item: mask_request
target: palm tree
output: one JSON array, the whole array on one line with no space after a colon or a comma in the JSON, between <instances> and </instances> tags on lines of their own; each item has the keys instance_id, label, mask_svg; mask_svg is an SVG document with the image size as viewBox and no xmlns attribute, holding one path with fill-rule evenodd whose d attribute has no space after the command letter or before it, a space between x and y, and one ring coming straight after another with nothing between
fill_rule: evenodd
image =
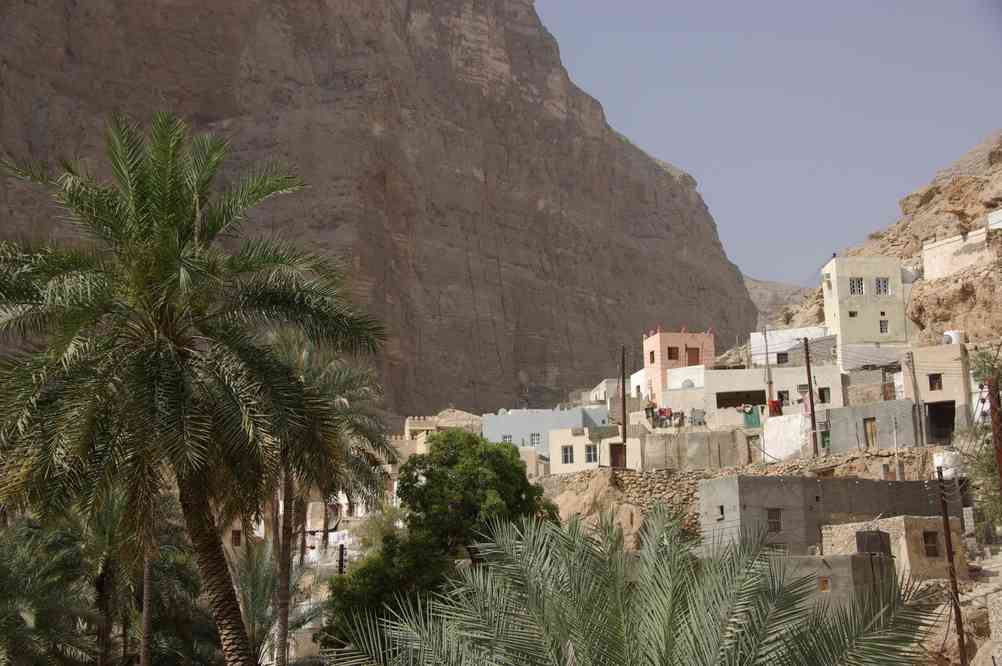
<instances>
[{"instance_id":1,"label":"palm tree","mask_svg":"<svg viewBox=\"0 0 1002 666\"><path fill-rule=\"evenodd\" d=\"M91 662L96 646L86 627L94 621L91 592L79 543L62 531L41 530L36 523L23 519L0 532L0 664L82 664Z\"/></svg>"},{"instance_id":2,"label":"palm tree","mask_svg":"<svg viewBox=\"0 0 1002 666\"><path fill-rule=\"evenodd\" d=\"M226 476L249 504L264 495L286 436L300 427L309 398L300 380L260 337L260 330L280 326L300 330L307 338L346 352L375 351L383 335L379 324L348 306L343 276L324 259L279 242L236 240L250 210L268 199L300 189L301 181L276 165L262 165L220 192L213 185L227 152L227 142L211 135L189 139L186 123L168 113L155 115L148 136L120 116L110 123L107 152L114 180L102 183L79 165L66 164L57 176L42 167L7 164L12 174L49 187L77 241L72 247L30 247L14 243L0 243L0 337L13 337L36 346L9 357L0 374L0 503L30 497L75 497L120 477L127 480L130 527L145 548L153 541L147 522L164 488L175 488L227 664L254 664L216 524L211 490L213 481ZM80 469L103 471L84 476Z\"/></svg>"},{"instance_id":3,"label":"palm tree","mask_svg":"<svg viewBox=\"0 0 1002 666\"><path fill-rule=\"evenodd\" d=\"M495 524L489 543L482 546L486 565L462 569L452 588L439 597L411 602L388 619L361 617L351 625L352 644L338 654L338 664L355 666L396 665L476 666L518 664L528 666L675 666L729 664L826 665L919 663L922 654L917 644L936 611L928 599L901 591L894 580L885 581L874 593L858 597L846 607L811 604L814 579L787 576L782 559L769 554L759 540L708 549L712 552L698 559L695 545L666 511L656 511L646 522L639 552L634 556L625 552L622 531L607 521L592 533L576 521L565 527L530 519L520 524Z\"/></svg>"},{"instance_id":4,"label":"palm tree","mask_svg":"<svg viewBox=\"0 0 1002 666\"><path fill-rule=\"evenodd\" d=\"M277 563L270 543L248 539L231 563L233 577L236 583L245 625L258 663L266 663L270 654L275 650L279 615L275 592L279 584ZM323 613L322 603L302 608L288 619L289 628L294 631L303 627ZM300 567L292 567L288 584L289 592L293 599L303 595L300 587L307 569Z\"/></svg>"},{"instance_id":5,"label":"palm tree","mask_svg":"<svg viewBox=\"0 0 1002 666\"><path fill-rule=\"evenodd\" d=\"M310 494L316 492L321 498L325 506L324 542L327 537L326 505L343 494L355 500L367 501L371 506L380 498L385 487L385 475L381 464L395 461L395 453L387 438L384 425L374 409L382 394L381 388L372 372L343 363L327 350L319 348L301 336L282 331L277 337L277 347L315 397L311 417L300 432L284 442L281 453L283 493L286 509L283 513L280 537L276 540L278 553L276 665L286 666L289 626L292 555L293 507L302 508L300 566L304 555L306 525L305 510Z\"/></svg>"}]
</instances>

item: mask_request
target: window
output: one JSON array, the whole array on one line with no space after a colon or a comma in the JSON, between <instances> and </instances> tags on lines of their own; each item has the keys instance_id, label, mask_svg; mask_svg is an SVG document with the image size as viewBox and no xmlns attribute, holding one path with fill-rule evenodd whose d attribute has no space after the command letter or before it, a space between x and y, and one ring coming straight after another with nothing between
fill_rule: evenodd
<instances>
[{"instance_id":1,"label":"window","mask_svg":"<svg viewBox=\"0 0 1002 666\"><path fill-rule=\"evenodd\" d=\"M789 356L788 352L780 352L776 354L776 365L783 365L789 363Z\"/></svg>"},{"instance_id":2,"label":"window","mask_svg":"<svg viewBox=\"0 0 1002 666\"><path fill-rule=\"evenodd\" d=\"M655 362L655 351L651 350L649 354L649 360L650 364L654 364Z\"/></svg>"},{"instance_id":3,"label":"window","mask_svg":"<svg viewBox=\"0 0 1002 666\"><path fill-rule=\"evenodd\" d=\"M943 389L943 377L941 373L934 374L928 374L929 390L932 391L939 391Z\"/></svg>"},{"instance_id":4,"label":"window","mask_svg":"<svg viewBox=\"0 0 1002 666\"><path fill-rule=\"evenodd\" d=\"M540 433L530 433L530 445L533 447L539 447L541 442L541 437Z\"/></svg>"},{"instance_id":5,"label":"window","mask_svg":"<svg viewBox=\"0 0 1002 666\"><path fill-rule=\"evenodd\" d=\"M826 576L818 577L818 592L830 592L830 577Z\"/></svg>"},{"instance_id":6,"label":"window","mask_svg":"<svg viewBox=\"0 0 1002 666\"><path fill-rule=\"evenodd\" d=\"M879 330L880 334L889 334L889 321L885 319L881 319L879 322Z\"/></svg>"},{"instance_id":7,"label":"window","mask_svg":"<svg viewBox=\"0 0 1002 666\"><path fill-rule=\"evenodd\" d=\"M767 511L767 531L773 533L782 531L782 510L778 508L769 508Z\"/></svg>"},{"instance_id":8,"label":"window","mask_svg":"<svg viewBox=\"0 0 1002 666\"><path fill-rule=\"evenodd\" d=\"M823 448L830 448L831 432L826 430L821 432L821 437L820 446Z\"/></svg>"},{"instance_id":9,"label":"window","mask_svg":"<svg viewBox=\"0 0 1002 666\"><path fill-rule=\"evenodd\" d=\"M938 531L923 531L923 540L925 553L926 557L939 557L939 546Z\"/></svg>"},{"instance_id":10,"label":"window","mask_svg":"<svg viewBox=\"0 0 1002 666\"><path fill-rule=\"evenodd\" d=\"M679 347L667 347L667 356L668 360L672 360L675 361L679 360Z\"/></svg>"},{"instance_id":11,"label":"window","mask_svg":"<svg viewBox=\"0 0 1002 666\"><path fill-rule=\"evenodd\" d=\"M855 318L858 316L858 312L856 311L849 311L848 314L850 318Z\"/></svg>"},{"instance_id":12,"label":"window","mask_svg":"<svg viewBox=\"0 0 1002 666\"><path fill-rule=\"evenodd\" d=\"M877 277L875 280L875 295L880 296L886 296L890 294L890 287L889 278L885 277Z\"/></svg>"},{"instance_id":13,"label":"window","mask_svg":"<svg viewBox=\"0 0 1002 666\"><path fill-rule=\"evenodd\" d=\"M718 505L718 512L717 521L721 521L724 520L725 516L725 509L724 505Z\"/></svg>"},{"instance_id":14,"label":"window","mask_svg":"<svg viewBox=\"0 0 1002 666\"><path fill-rule=\"evenodd\" d=\"M563 464L573 464L574 461L573 448L572 446L562 446L561 449L561 459Z\"/></svg>"},{"instance_id":15,"label":"window","mask_svg":"<svg viewBox=\"0 0 1002 666\"><path fill-rule=\"evenodd\" d=\"M790 405L790 394L789 390L778 391L777 397L779 401L782 405Z\"/></svg>"},{"instance_id":16,"label":"window","mask_svg":"<svg viewBox=\"0 0 1002 666\"><path fill-rule=\"evenodd\" d=\"M242 530L235 529L231 531L231 547L240 547L242 543Z\"/></svg>"},{"instance_id":17,"label":"window","mask_svg":"<svg viewBox=\"0 0 1002 666\"><path fill-rule=\"evenodd\" d=\"M502 435L501 439L502 443L512 443L512 435L508 434Z\"/></svg>"},{"instance_id":18,"label":"window","mask_svg":"<svg viewBox=\"0 0 1002 666\"><path fill-rule=\"evenodd\" d=\"M598 448L596 444L588 444L585 448L586 463L598 463Z\"/></svg>"},{"instance_id":19,"label":"window","mask_svg":"<svg viewBox=\"0 0 1002 666\"><path fill-rule=\"evenodd\" d=\"M864 278L858 277L851 277L849 280L849 291L851 296L859 296L864 295Z\"/></svg>"},{"instance_id":20,"label":"window","mask_svg":"<svg viewBox=\"0 0 1002 666\"><path fill-rule=\"evenodd\" d=\"M818 402L821 404L825 404L830 402L831 398L831 389L828 387L820 387L818 390Z\"/></svg>"}]
</instances>

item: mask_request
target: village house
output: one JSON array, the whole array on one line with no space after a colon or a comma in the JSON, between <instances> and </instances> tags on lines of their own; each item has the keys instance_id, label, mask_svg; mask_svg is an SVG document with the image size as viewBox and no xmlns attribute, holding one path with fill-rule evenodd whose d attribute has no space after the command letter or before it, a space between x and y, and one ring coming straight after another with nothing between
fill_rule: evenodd
<instances>
[{"instance_id":1,"label":"village house","mask_svg":"<svg viewBox=\"0 0 1002 666\"><path fill-rule=\"evenodd\" d=\"M903 356L902 368L904 396L920 405L923 419L922 424L926 445L946 444L952 441L954 432L969 428L973 423L973 411L971 403L971 384L969 354L961 332L948 332L944 339L945 344L913 348Z\"/></svg>"},{"instance_id":2,"label":"village house","mask_svg":"<svg viewBox=\"0 0 1002 666\"><path fill-rule=\"evenodd\" d=\"M890 516L939 516L941 510L937 484L929 481L884 481L848 478L781 477L774 476L732 476L702 481L699 487L699 513L701 534L706 542L737 540L744 533L763 533L767 543L777 549L792 555L823 555L822 526L862 522ZM962 511L960 499L950 498L949 514L960 518Z\"/></svg>"},{"instance_id":3,"label":"village house","mask_svg":"<svg viewBox=\"0 0 1002 666\"><path fill-rule=\"evenodd\" d=\"M809 326L807 327L775 329L769 327L762 332L755 331L751 332L749 340L749 353L752 366L763 366L767 364L773 366L796 365L803 365L803 361L797 364L791 356L791 352L801 352L798 358L802 359L803 341L806 337L810 341L829 336L829 330L824 326ZM816 351L812 350L812 362L815 357Z\"/></svg>"},{"instance_id":4,"label":"village house","mask_svg":"<svg viewBox=\"0 0 1002 666\"><path fill-rule=\"evenodd\" d=\"M822 269L825 326L837 337L837 356L840 367L844 370L870 365L882 365L896 361L908 342L911 325L905 311L908 295L916 276L903 268L900 260L890 257L872 256L856 257L833 257Z\"/></svg>"},{"instance_id":5,"label":"village house","mask_svg":"<svg viewBox=\"0 0 1002 666\"><path fill-rule=\"evenodd\" d=\"M862 535L883 540L887 555L894 559L898 575L902 578L927 579L948 579L948 565L944 556L946 552L942 516L932 516L900 515L862 522L826 525L822 526L822 551L826 556L830 554L849 554L858 552ZM949 517L952 542L954 546L954 563L958 578L963 580L969 577L965 550L962 539L961 518ZM886 536L872 537L875 532Z\"/></svg>"},{"instance_id":6,"label":"village house","mask_svg":"<svg viewBox=\"0 0 1002 666\"><path fill-rule=\"evenodd\" d=\"M667 332L659 326L654 330L645 333L643 339L643 355L648 385L643 393L659 405L664 405L664 395L669 370L682 367L712 364L716 358L715 337L712 331L702 332L689 332L684 328L679 332Z\"/></svg>"},{"instance_id":7,"label":"village house","mask_svg":"<svg viewBox=\"0 0 1002 666\"><path fill-rule=\"evenodd\" d=\"M492 442L511 443L518 447L531 447L553 460L550 454L549 431L570 428L585 428L609 425L610 419L609 410L604 404L552 409L501 409L495 414L483 414L482 419L484 437Z\"/></svg>"},{"instance_id":8,"label":"village house","mask_svg":"<svg viewBox=\"0 0 1002 666\"><path fill-rule=\"evenodd\" d=\"M923 272L924 279L931 280L943 279L974 266L991 264L999 258L988 242L989 233L1002 231L1002 209L986 214L982 225L971 231L944 239L929 241L923 244L922 252Z\"/></svg>"}]
</instances>

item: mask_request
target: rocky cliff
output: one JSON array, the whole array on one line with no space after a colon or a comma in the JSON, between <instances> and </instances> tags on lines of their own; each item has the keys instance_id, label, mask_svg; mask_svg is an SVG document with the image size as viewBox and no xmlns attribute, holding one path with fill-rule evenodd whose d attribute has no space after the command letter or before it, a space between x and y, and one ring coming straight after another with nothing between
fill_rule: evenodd
<instances>
[{"instance_id":1,"label":"rocky cliff","mask_svg":"<svg viewBox=\"0 0 1002 666\"><path fill-rule=\"evenodd\" d=\"M758 310L757 330L765 326L786 326L789 322L785 320L784 312L788 306L801 300L811 293L811 289L783 283L755 279L744 275L744 281L750 297Z\"/></svg>"},{"instance_id":2,"label":"rocky cliff","mask_svg":"<svg viewBox=\"0 0 1002 666\"><path fill-rule=\"evenodd\" d=\"M212 2L141 0L44 0L0 4L0 151L31 160L100 155L105 117L118 108L141 120L162 107L187 115L198 127L231 136L235 169L269 157L293 163L311 186L306 193L272 204L253 221L251 232L274 234L346 258L360 300L388 324L392 337L380 360L391 407L401 413L429 413L450 403L476 410L559 399L569 387L587 385L615 371L617 348L659 322L667 327L715 328L725 341L754 327L756 313L736 267L727 260L711 217L690 176L645 154L609 127L600 104L570 82L555 40L542 25L531 0L216 0ZM51 210L19 185L0 183L0 235L48 236L53 228Z\"/></svg>"},{"instance_id":3,"label":"rocky cliff","mask_svg":"<svg viewBox=\"0 0 1002 666\"><path fill-rule=\"evenodd\" d=\"M986 213L1002 207L1002 132L997 132L948 168L941 170L929 184L900 200L902 216L896 224L885 230L875 232L861 245L849 251L850 255L883 255L901 257L909 266L921 266L922 243L949 238L984 225ZM994 263L975 266L947 278L917 281L908 306L908 314L918 327L917 342L924 343L940 341L943 330L964 329L972 340L995 339L1002 327L1002 239L996 231L989 241L998 259ZM823 320L821 291L816 289L791 310L791 325L807 325Z\"/></svg>"}]
</instances>

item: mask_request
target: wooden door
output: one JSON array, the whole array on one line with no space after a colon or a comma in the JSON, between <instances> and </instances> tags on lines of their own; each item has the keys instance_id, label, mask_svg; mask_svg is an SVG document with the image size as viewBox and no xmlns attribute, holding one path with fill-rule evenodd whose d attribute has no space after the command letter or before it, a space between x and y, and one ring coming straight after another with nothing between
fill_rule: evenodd
<instances>
[{"instance_id":1,"label":"wooden door","mask_svg":"<svg viewBox=\"0 0 1002 666\"><path fill-rule=\"evenodd\" d=\"M863 418L866 444L866 449L877 448L877 427L876 418Z\"/></svg>"},{"instance_id":2,"label":"wooden door","mask_svg":"<svg viewBox=\"0 0 1002 666\"><path fill-rule=\"evenodd\" d=\"M612 468L626 468L626 448L624 444L620 443L610 444L610 463Z\"/></svg>"}]
</instances>

